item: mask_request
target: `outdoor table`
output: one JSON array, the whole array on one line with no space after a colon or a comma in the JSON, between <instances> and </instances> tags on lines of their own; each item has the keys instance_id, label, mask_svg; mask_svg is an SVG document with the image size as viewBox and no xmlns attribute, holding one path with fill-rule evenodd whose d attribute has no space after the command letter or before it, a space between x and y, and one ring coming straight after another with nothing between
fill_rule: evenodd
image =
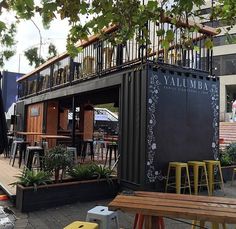
<instances>
[{"instance_id":1,"label":"outdoor table","mask_svg":"<svg viewBox=\"0 0 236 229\"><path fill-rule=\"evenodd\" d=\"M58 135L42 135L40 136L42 139L42 141L46 141L46 139L51 140L66 139L71 139L71 137L70 136Z\"/></svg>"},{"instance_id":2,"label":"outdoor table","mask_svg":"<svg viewBox=\"0 0 236 229\"><path fill-rule=\"evenodd\" d=\"M108 204L109 210L121 210L125 212L135 213L139 213L145 216L145 222L148 222L148 227L146 224L145 227L151 229L156 228L156 224L151 222L157 222L156 219L158 217L163 217L176 218L200 221L201 222L210 222L222 224L227 223L232 224L236 224L236 200L234 199L221 197L203 196L190 195L176 194L167 193L149 192L135 192L128 195L118 195L113 201Z\"/></svg>"},{"instance_id":3,"label":"outdoor table","mask_svg":"<svg viewBox=\"0 0 236 229\"><path fill-rule=\"evenodd\" d=\"M18 135L25 136L23 137L25 141L26 140L26 136L30 136L43 135L43 133L41 132L21 132L19 131L15 133Z\"/></svg>"}]
</instances>

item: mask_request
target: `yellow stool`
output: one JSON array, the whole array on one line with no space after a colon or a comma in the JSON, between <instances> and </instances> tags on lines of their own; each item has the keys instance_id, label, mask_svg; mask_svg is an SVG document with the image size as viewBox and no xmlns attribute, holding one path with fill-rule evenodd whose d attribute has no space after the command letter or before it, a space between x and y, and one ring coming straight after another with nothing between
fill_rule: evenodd
<instances>
[{"instance_id":1,"label":"yellow stool","mask_svg":"<svg viewBox=\"0 0 236 229\"><path fill-rule=\"evenodd\" d=\"M167 192L167 188L169 187L173 187L176 188L176 193L179 194L181 193L181 189L186 187L189 188L189 193L191 194L190 180L189 175L188 167L187 163L175 162L170 162L168 168L167 179L166 183L165 192ZM185 169L186 172L187 184L186 186L186 181L184 185L185 186L181 186L182 182L181 181L181 175L182 169ZM175 169L175 183L169 183L169 178L171 169ZM171 186L174 185L176 186Z\"/></svg>"},{"instance_id":2,"label":"yellow stool","mask_svg":"<svg viewBox=\"0 0 236 229\"><path fill-rule=\"evenodd\" d=\"M224 186L222 172L221 168L220 161L212 160L204 160L204 161L206 164L208 172L209 187L210 191L210 195L212 195L214 190L214 185L217 184L221 184L221 188L224 194ZM214 177L214 173L215 169L217 169L218 167L218 171L220 176L220 181L215 181Z\"/></svg>"},{"instance_id":3,"label":"yellow stool","mask_svg":"<svg viewBox=\"0 0 236 229\"><path fill-rule=\"evenodd\" d=\"M231 185L233 185L234 177L236 173L236 168L233 169L232 180Z\"/></svg>"},{"instance_id":4,"label":"yellow stool","mask_svg":"<svg viewBox=\"0 0 236 229\"><path fill-rule=\"evenodd\" d=\"M64 229L79 229L77 228L86 229L96 229L100 228L98 226L98 224L94 223L79 221L76 221L66 226Z\"/></svg>"},{"instance_id":5,"label":"yellow stool","mask_svg":"<svg viewBox=\"0 0 236 229\"><path fill-rule=\"evenodd\" d=\"M188 161L187 163L189 168L192 168L193 170L193 178L194 190L194 194L197 195L198 195L198 187L205 186L207 187L208 194L209 196L209 186L207 174L206 164L205 162L195 161ZM204 175L206 182L205 184L199 183L199 172L201 172L201 179L203 174ZM202 171L198 171L201 169L202 169Z\"/></svg>"}]
</instances>

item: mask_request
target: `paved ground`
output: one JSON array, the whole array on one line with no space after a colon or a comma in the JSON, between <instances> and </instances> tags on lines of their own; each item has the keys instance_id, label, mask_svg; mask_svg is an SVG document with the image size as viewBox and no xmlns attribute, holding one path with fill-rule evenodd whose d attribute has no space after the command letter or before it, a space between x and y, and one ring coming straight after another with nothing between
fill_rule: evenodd
<instances>
[{"instance_id":1,"label":"paved ground","mask_svg":"<svg viewBox=\"0 0 236 229\"><path fill-rule=\"evenodd\" d=\"M82 203L78 202L74 204L38 211L27 214L23 214L18 211L13 207L12 207L10 202L0 202L0 205L10 208L15 214L15 218L8 209L7 213L1 213L1 207L0 210L0 224L1 224L1 218L8 216L13 222L15 219L15 226L10 225L4 226L4 225L0 225L0 229L4 228L11 229L9 228L22 229L60 229L74 221L79 220L85 221L87 211L97 205L106 205L112 200L107 200L103 201L91 202ZM132 228L133 220L133 215L120 212L119 213L120 228L128 229ZM190 225L168 219L165 219L166 229L190 229L191 227ZM236 184L232 188L228 182L225 188L225 192L227 197L236 198ZM226 229L236 229L236 225L229 225ZM218 196L222 196L222 192L220 191L214 194ZM209 224L205 228L211 228Z\"/></svg>"}]
</instances>

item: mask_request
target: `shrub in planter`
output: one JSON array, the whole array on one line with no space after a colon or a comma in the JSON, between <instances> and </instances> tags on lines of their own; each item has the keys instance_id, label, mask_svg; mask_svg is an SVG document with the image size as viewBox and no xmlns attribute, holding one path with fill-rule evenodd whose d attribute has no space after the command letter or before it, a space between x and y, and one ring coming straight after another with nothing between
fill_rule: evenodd
<instances>
[{"instance_id":1,"label":"shrub in planter","mask_svg":"<svg viewBox=\"0 0 236 229\"><path fill-rule=\"evenodd\" d=\"M55 177L55 181L56 183L60 181L58 180L62 181L63 177L65 174L66 170L72 166L73 164L73 158L71 154L67 152L66 148L62 147L64 146L58 145L60 146L55 146L54 148L50 149L44 158L44 170L49 172L53 172Z\"/></svg>"},{"instance_id":2,"label":"shrub in planter","mask_svg":"<svg viewBox=\"0 0 236 229\"><path fill-rule=\"evenodd\" d=\"M219 157L221 164L221 166L227 166L232 165L233 162L232 159L228 153L226 153L222 152L221 154L220 152L220 157Z\"/></svg>"},{"instance_id":3,"label":"shrub in planter","mask_svg":"<svg viewBox=\"0 0 236 229\"><path fill-rule=\"evenodd\" d=\"M232 164L236 164L236 144L235 142L230 144L226 147L226 148L224 152L225 154L226 152L229 156L232 162Z\"/></svg>"},{"instance_id":4,"label":"shrub in planter","mask_svg":"<svg viewBox=\"0 0 236 229\"><path fill-rule=\"evenodd\" d=\"M224 180L225 181L231 180L232 176L233 170L236 166L236 143L231 143L231 144L227 146L225 150L221 151L220 150L219 159L220 160L222 167L222 172Z\"/></svg>"},{"instance_id":5,"label":"shrub in planter","mask_svg":"<svg viewBox=\"0 0 236 229\"><path fill-rule=\"evenodd\" d=\"M51 177L51 173L43 171L40 171L30 170L27 168L25 168L20 175L16 176L18 179L19 180L15 182L10 185L15 185L19 184L25 187L28 187L33 186L36 192L38 186L41 185L46 185L50 183L52 183Z\"/></svg>"},{"instance_id":6,"label":"shrub in planter","mask_svg":"<svg viewBox=\"0 0 236 229\"><path fill-rule=\"evenodd\" d=\"M112 173L113 172L109 169L100 165L94 164L85 164L81 165L79 164L77 165L76 165L72 168L68 172L71 177L77 180L86 180L97 179L101 179L106 178L104 179L109 179Z\"/></svg>"}]
</instances>

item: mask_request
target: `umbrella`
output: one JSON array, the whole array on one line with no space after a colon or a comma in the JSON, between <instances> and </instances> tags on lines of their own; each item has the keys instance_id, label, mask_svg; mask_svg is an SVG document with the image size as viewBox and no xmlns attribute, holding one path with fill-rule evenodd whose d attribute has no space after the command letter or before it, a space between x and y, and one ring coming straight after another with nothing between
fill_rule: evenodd
<instances>
[{"instance_id":1,"label":"umbrella","mask_svg":"<svg viewBox=\"0 0 236 229\"><path fill-rule=\"evenodd\" d=\"M4 151L5 148L7 150L8 141L7 138L7 127L5 115L4 110L3 103L2 92L0 87L0 153L1 155Z\"/></svg>"}]
</instances>

